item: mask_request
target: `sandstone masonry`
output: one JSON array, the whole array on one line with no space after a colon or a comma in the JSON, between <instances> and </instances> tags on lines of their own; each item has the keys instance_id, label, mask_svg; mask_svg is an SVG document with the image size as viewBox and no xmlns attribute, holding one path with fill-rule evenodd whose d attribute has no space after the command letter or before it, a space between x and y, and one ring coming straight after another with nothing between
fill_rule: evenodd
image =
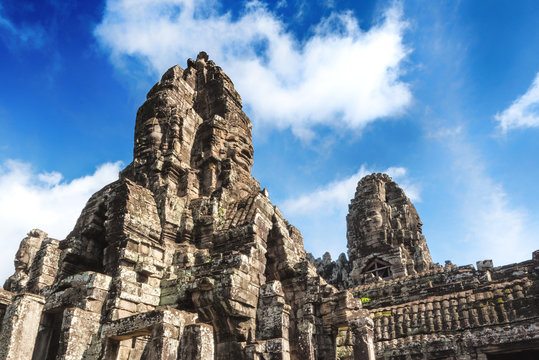
<instances>
[{"instance_id":1,"label":"sandstone masonry","mask_svg":"<svg viewBox=\"0 0 539 360\"><path fill-rule=\"evenodd\" d=\"M343 253L334 263L328 253L321 260L309 257L321 275L330 283L340 289L348 289L355 298L360 298L364 309L368 309L374 322L375 351L377 359L490 359L539 359L539 284L538 280L539 251L534 252L530 261L495 268L491 260L478 261L476 265L456 266L449 261L443 266L433 263L421 228L422 223L413 205L396 183L386 174L371 174L359 181L355 195L350 204L347 219L348 251L350 262ZM347 359L351 329L340 332L337 341L337 352L341 359Z\"/></svg>"},{"instance_id":2,"label":"sandstone masonry","mask_svg":"<svg viewBox=\"0 0 539 360\"><path fill-rule=\"evenodd\" d=\"M32 230L22 241L15 260L15 272L0 290L0 359L20 359L215 360L416 359L502 359L507 352L530 358L539 354L538 285L539 251L527 262L496 268L487 260L475 267L440 266L432 262L417 211L401 189L386 175L373 173L360 181L347 218L349 259L344 254L334 263L329 255L317 260L305 253L301 233L287 222L251 174L253 159L250 119L243 113L241 99L229 78L202 51L195 60L188 60L186 70L174 65L150 91L137 113L133 162L120 173L119 179L90 197L72 232L60 242L40 230Z\"/></svg>"}]
</instances>

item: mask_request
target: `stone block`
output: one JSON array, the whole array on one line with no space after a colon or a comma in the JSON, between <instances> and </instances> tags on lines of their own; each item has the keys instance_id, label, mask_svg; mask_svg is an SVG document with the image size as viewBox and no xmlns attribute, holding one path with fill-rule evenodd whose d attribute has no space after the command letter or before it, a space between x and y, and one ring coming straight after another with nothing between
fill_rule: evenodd
<instances>
[{"instance_id":1,"label":"stone block","mask_svg":"<svg viewBox=\"0 0 539 360\"><path fill-rule=\"evenodd\" d=\"M38 331L43 307L45 300L42 296L26 293L14 296L11 304L6 308L2 322L0 334L0 344L4 344L0 348L0 360L31 360Z\"/></svg>"},{"instance_id":2,"label":"stone block","mask_svg":"<svg viewBox=\"0 0 539 360\"><path fill-rule=\"evenodd\" d=\"M199 360L214 359L215 354L214 337L212 326L205 324L192 324L185 327L180 346L179 360Z\"/></svg>"}]
</instances>

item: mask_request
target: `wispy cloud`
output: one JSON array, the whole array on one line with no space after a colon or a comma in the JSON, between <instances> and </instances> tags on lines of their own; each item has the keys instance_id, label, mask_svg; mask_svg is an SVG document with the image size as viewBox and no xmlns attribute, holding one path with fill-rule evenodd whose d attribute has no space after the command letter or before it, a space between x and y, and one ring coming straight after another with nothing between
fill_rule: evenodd
<instances>
[{"instance_id":1,"label":"wispy cloud","mask_svg":"<svg viewBox=\"0 0 539 360\"><path fill-rule=\"evenodd\" d=\"M288 0L279 0L275 6L276 9L283 8L287 7L288 6L287 1Z\"/></svg>"},{"instance_id":2,"label":"wispy cloud","mask_svg":"<svg viewBox=\"0 0 539 360\"><path fill-rule=\"evenodd\" d=\"M527 92L519 97L506 109L495 115L495 119L499 122L499 127L503 133L516 128L522 128L539 127L539 71Z\"/></svg>"},{"instance_id":3,"label":"wispy cloud","mask_svg":"<svg viewBox=\"0 0 539 360\"><path fill-rule=\"evenodd\" d=\"M458 202L462 237L455 237L448 245L450 250L458 254L461 260L470 263L489 258L494 260L497 265L521 261L530 258L532 252L537 245L537 224L532 221L526 209L513 203L501 183L495 180L489 175L484 161L479 150L467 140L467 136L462 127L457 127L458 131L440 131L439 140L450 149L452 160L452 167L455 178ZM458 253L459 244L465 243L466 253Z\"/></svg>"},{"instance_id":4,"label":"wispy cloud","mask_svg":"<svg viewBox=\"0 0 539 360\"><path fill-rule=\"evenodd\" d=\"M351 176L331 182L310 193L287 199L280 203L280 207L287 218L303 232L306 248L317 256L328 251L335 257L341 252L346 252L346 215L348 211L348 205L354 196L358 181L363 177L374 172L382 172L391 176L399 185L413 202L420 201L420 186L412 182L407 175L407 169L402 167L391 167L381 171L377 171L362 165L358 171Z\"/></svg>"},{"instance_id":5,"label":"wispy cloud","mask_svg":"<svg viewBox=\"0 0 539 360\"><path fill-rule=\"evenodd\" d=\"M450 138L454 138L460 135L463 131L463 127L459 125L460 126L450 127L443 127L432 130L427 131L426 136L428 138L442 140L440 139Z\"/></svg>"},{"instance_id":6,"label":"wispy cloud","mask_svg":"<svg viewBox=\"0 0 539 360\"><path fill-rule=\"evenodd\" d=\"M40 228L54 238L63 239L73 227L85 204L91 195L105 185L117 179L121 163L106 163L98 167L93 174L81 177L68 182L62 180L62 176L59 172L36 173L29 164L14 160L6 160L0 167L0 229L0 244L6 260L0 264L0 282L7 278L13 271L13 260L20 242L28 231L34 228Z\"/></svg>"},{"instance_id":7,"label":"wispy cloud","mask_svg":"<svg viewBox=\"0 0 539 360\"><path fill-rule=\"evenodd\" d=\"M29 25L27 24L17 25L6 15L1 3L0 5L0 31L3 31L8 34L7 41L10 46L27 46L33 48L40 48L44 43L45 33L43 28L38 25Z\"/></svg>"},{"instance_id":8,"label":"wispy cloud","mask_svg":"<svg viewBox=\"0 0 539 360\"><path fill-rule=\"evenodd\" d=\"M102 21L95 30L95 34L102 47L110 53L111 60L119 69L133 66L133 59L137 59L154 73L161 72L173 64L195 55L203 49L231 76L249 108L255 122L261 125L283 129L289 128L302 139L309 139L314 135L313 126L323 125L338 129L361 129L372 121L401 114L410 103L412 97L409 85L401 80L403 62L410 51L403 43L403 34L407 26L398 3L386 10L375 25L366 30L360 28L357 20L351 12L334 12L312 29L312 36L299 41L286 25L260 1L248 2L239 17L218 13L218 1L168 0L145 2L129 0L108 0Z\"/></svg>"}]
</instances>

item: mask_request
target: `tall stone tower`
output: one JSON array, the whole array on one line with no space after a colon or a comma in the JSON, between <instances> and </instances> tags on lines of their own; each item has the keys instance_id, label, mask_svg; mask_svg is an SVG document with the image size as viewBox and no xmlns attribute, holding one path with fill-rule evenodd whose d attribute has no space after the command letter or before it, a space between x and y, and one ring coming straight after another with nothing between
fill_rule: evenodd
<instances>
[{"instance_id":1,"label":"tall stone tower","mask_svg":"<svg viewBox=\"0 0 539 360\"><path fill-rule=\"evenodd\" d=\"M16 272L0 292L0 315L3 319L0 334L0 359L110 359L121 360L160 359L164 360L289 359L336 359L338 330L345 328L352 334L348 339L352 358L374 360L372 321L360 301L348 291L339 291L318 275L315 268L306 258L301 233L286 221L251 174L253 155L250 120L242 111L241 99L227 75L201 52L195 60L189 60L186 69L173 66L150 91L137 113L133 162L122 171L118 180L100 190L89 199L72 232L62 241L47 238L45 233L35 230L21 243Z\"/></svg>"},{"instance_id":2,"label":"tall stone tower","mask_svg":"<svg viewBox=\"0 0 539 360\"><path fill-rule=\"evenodd\" d=\"M352 271L350 275L352 282L357 284L380 278L387 279L415 274L432 268L433 264L425 238L422 234L422 223L414 206L399 186L387 175L379 173L369 175L360 180L357 186L356 193L349 206L349 213L347 217L347 234L349 259L352 263Z\"/></svg>"}]
</instances>

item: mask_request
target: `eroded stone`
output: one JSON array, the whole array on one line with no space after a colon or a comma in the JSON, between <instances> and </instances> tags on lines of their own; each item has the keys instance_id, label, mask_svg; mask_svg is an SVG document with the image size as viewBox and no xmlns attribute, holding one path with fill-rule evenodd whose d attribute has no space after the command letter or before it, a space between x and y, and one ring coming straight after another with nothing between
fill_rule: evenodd
<instances>
[{"instance_id":1,"label":"eroded stone","mask_svg":"<svg viewBox=\"0 0 539 360\"><path fill-rule=\"evenodd\" d=\"M17 269L0 292L0 359L156 359L171 360L280 359L284 360L353 359L357 360L435 358L485 359L491 352L523 349L529 352L538 350L537 306L539 253L535 252L532 261L496 268L486 260L477 267L440 266L432 263L417 211L401 189L386 175L373 173L360 181L347 218L349 260L343 254L334 263L328 254L318 261L305 253L301 232L288 222L251 174L253 159L250 121L242 110L241 99L227 75L202 52L185 67L173 66L149 92L136 117L133 162L122 171L118 179L90 197L71 233L62 241L51 239L41 230L32 230L22 242L15 263Z\"/></svg>"}]
</instances>

